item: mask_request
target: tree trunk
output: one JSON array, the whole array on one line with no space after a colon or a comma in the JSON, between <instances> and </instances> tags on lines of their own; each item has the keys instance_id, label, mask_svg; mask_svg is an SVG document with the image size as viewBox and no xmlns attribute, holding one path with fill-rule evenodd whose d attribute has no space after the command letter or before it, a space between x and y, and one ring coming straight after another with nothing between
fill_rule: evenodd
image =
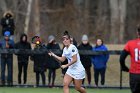
<instances>
[{"instance_id":1,"label":"tree trunk","mask_svg":"<svg viewBox=\"0 0 140 93\"><path fill-rule=\"evenodd\" d=\"M84 15L84 21L85 25L84 23L85 27L85 32L87 32L83 34L88 34L89 36L88 29L89 31L88 27L89 17L89 9L88 11L89 7L90 0L85 0L85 4Z\"/></svg>"},{"instance_id":2,"label":"tree trunk","mask_svg":"<svg viewBox=\"0 0 140 93\"><path fill-rule=\"evenodd\" d=\"M31 14L32 2L34 0L29 0L27 11L25 21L24 33L27 34L28 34L29 24Z\"/></svg>"},{"instance_id":3,"label":"tree trunk","mask_svg":"<svg viewBox=\"0 0 140 93\"><path fill-rule=\"evenodd\" d=\"M111 14L111 26L110 31L111 29L110 38L110 42L115 43L119 42L118 41L117 37L118 38L118 34L120 29L119 28L119 4L118 0L110 0L110 4ZM116 39L113 38L115 38L116 36ZM112 42L112 40L113 40L113 41Z\"/></svg>"},{"instance_id":4,"label":"tree trunk","mask_svg":"<svg viewBox=\"0 0 140 93\"><path fill-rule=\"evenodd\" d=\"M123 43L124 39L125 26L126 12L126 2L127 4L126 0L119 0L119 4L120 14L120 26L119 39L119 43Z\"/></svg>"},{"instance_id":5,"label":"tree trunk","mask_svg":"<svg viewBox=\"0 0 140 93\"><path fill-rule=\"evenodd\" d=\"M7 10L6 0L0 0L0 9L1 7L2 11L6 12L4 11L8 11Z\"/></svg>"},{"instance_id":6,"label":"tree trunk","mask_svg":"<svg viewBox=\"0 0 140 93\"><path fill-rule=\"evenodd\" d=\"M34 16L35 26L34 24L35 35L41 36L40 35L40 13L39 4L39 0L35 0L34 5L34 10L35 8L34 12L35 11Z\"/></svg>"}]
</instances>

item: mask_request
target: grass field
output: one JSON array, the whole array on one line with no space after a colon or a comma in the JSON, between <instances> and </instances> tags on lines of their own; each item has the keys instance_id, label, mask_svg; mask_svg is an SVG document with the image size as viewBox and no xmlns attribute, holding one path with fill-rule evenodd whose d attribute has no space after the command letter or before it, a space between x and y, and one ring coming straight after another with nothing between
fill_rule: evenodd
<instances>
[{"instance_id":1,"label":"grass field","mask_svg":"<svg viewBox=\"0 0 140 93\"><path fill-rule=\"evenodd\" d=\"M11 87L13 88L7 87L0 87L0 93L63 93L63 89L61 88L15 88ZM86 89L87 91L87 93L131 93L130 90L131 89L121 89L123 90L117 89L93 89L89 88L91 89ZM80 93L75 90L73 89L75 88L70 88L70 93Z\"/></svg>"}]
</instances>

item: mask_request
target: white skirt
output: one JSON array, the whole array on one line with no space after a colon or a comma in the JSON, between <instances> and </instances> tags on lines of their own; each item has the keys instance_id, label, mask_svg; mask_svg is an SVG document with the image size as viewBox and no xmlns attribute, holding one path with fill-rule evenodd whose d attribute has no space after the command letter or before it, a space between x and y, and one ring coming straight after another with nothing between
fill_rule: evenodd
<instances>
[{"instance_id":1,"label":"white skirt","mask_svg":"<svg viewBox=\"0 0 140 93\"><path fill-rule=\"evenodd\" d=\"M85 70L81 71L77 71L69 69L68 68L66 74L67 74L73 78L76 79L84 79L85 77Z\"/></svg>"}]
</instances>

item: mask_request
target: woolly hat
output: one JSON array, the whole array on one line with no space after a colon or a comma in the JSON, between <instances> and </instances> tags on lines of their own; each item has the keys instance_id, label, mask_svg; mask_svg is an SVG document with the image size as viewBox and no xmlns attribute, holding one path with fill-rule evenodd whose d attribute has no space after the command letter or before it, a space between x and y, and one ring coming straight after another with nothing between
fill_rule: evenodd
<instances>
[{"instance_id":1,"label":"woolly hat","mask_svg":"<svg viewBox=\"0 0 140 93\"><path fill-rule=\"evenodd\" d=\"M87 40L88 40L88 37L85 33L82 37L82 41Z\"/></svg>"},{"instance_id":2,"label":"woolly hat","mask_svg":"<svg viewBox=\"0 0 140 93\"><path fill-rule=\"evenodd\" d=\"M9 31L5 31L4 34L4 36L8 36L9 37L10 36L10 32Z\"/></svg>"},{"instance_id":3,"label":"woolly hat","mask_svg":"<svg viewBox=\"0 0 140 93\"><path fill-rule=\"evenodd\" d=\"M51 34L48 38L48 41L54 40L56 38L52 35Z\"/></svg>"}]
</instances>

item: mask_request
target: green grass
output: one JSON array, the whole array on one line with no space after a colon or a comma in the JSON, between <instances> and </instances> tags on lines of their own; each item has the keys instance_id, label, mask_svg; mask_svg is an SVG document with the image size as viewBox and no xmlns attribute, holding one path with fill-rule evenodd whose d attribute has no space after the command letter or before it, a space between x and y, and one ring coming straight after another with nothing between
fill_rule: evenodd
<instances>
[{"instance_id":1,"label":"green grass","mask_svg":"<svg viewBox=\"0 0 140 93\"><path fill-rule=\"evenodd\" d=\"M13 88L7 87L0 87L0 93L63 93L63 89L61 88L19 88L11 87ZM87 93L131 93L130 90L131 89L121 89L123 90L117 89L86 89L87 91ZM80 93L75 90L73 89L75 88L70 88L70 93Z\"/></svg>"}]
</instances>

